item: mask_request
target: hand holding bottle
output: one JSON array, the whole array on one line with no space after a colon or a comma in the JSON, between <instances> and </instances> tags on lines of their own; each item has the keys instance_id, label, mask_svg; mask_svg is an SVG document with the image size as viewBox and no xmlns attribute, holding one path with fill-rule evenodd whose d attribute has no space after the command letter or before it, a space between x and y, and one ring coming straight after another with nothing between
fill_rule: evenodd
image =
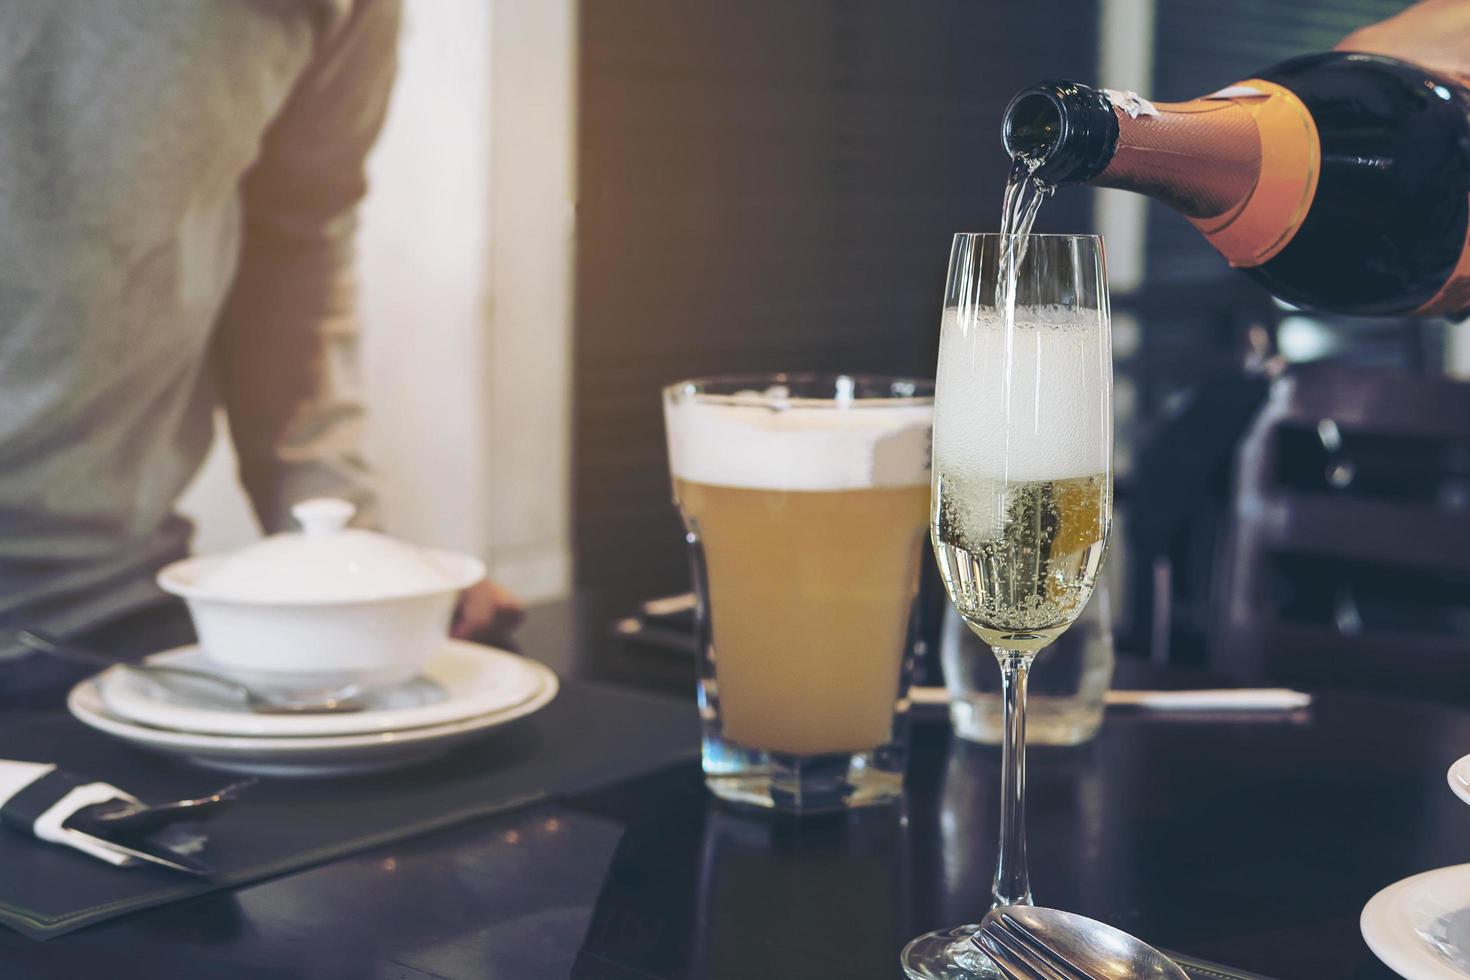
<instances>
[{"instance_id":1,"label":"hand holding bottle","mask_svg":"<svg viewBox=\"0 0 1470 980\"><path fill-rule=\"evenodd\" d=\"M1375 53L1417 64L1437 72L1454 75L1470 85L1470 0L1423 0L1396 15L1354 31L1337 44L1336 50Z\"/></svg>"}]
</instances>

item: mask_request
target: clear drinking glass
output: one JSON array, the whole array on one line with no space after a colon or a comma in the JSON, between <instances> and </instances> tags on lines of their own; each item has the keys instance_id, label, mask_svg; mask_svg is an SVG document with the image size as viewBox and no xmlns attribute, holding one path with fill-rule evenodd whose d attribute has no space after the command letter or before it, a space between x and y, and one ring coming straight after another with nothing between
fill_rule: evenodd
<instances>
[{"instance_id":1,"label":"clear drinking glass","mask_svg":"<svg viewBox=\"0 0 1470 980\"><path fill-rule=\"evenodd\" d=\"M689 380L664 389L664 407L675 499L685 523L696 589L702 649L699 694L706 784L717 798L799 814L887 802L901 796L907 744L907 688L912 667L912 621L929 506L929 450L934 388L928 381L848 376L768 375Z\"/></svg>"},{"instance_id":2,"label":"clear drinking glass","mask_svg":"<svg viewBox=\"0 0 1470 980\"><path fill-rule=\"evenodd\" d=\"M1046 656L1034 662L1028 679L1027 740L1029 745L1075 746L1092 738L1102 725L1106 697L1116 665L1107 582L1099 580L1090 601L1071 627L1046 649ZM975 635L951 604L944 612L939 641L939 652L948 694L951 728L958 738L990 745L1001 744L1005 728L1001 679L992 650Z\"/></svg>"},{"instance_id":3,"label":"clear drinking glass","mask_svg":"<svg viewBox=\"0 0 1470 980\"><path fill-rule=\"evenodd\" d=\"M941 331L934 423L931 538L950 599L967 624L994 652L1001 667L1004 720L1000 843L993 886L993 906L1032 903L1024 840L1026 683L1033 659L1076 620L1092 594L1100 570L1112 516L1112 443L1110 317L1102 244L1097 236L961 234L954 238ZM1001 975L971 941L978 923L922 935L905 947L900 960L909 977L927 980ZM1013 290L998 290L1005 267L1017 269ZM1003 251L1011 247L1020 261L1001 262Z\"/></svg>"}]
</instances>

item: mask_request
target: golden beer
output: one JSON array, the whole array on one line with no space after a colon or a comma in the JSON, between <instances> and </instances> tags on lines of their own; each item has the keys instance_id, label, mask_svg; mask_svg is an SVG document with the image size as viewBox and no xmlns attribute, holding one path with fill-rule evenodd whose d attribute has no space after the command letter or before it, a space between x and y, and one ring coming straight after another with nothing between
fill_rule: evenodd
<instances>
[{"instance_id":1,"label":"golden beer","mask_svg":"<svg viewBox=\"0 0 1470 980\"><path fill-rule=\"evenodd\" d=\"M715 486L675 479L676 499L703 542L723 733L746 747L801 755L861 751L884 743L890 736L911 605L915 595L929 506L929 485L830 491L785 491Z\"/></svg>"}]
</instances>

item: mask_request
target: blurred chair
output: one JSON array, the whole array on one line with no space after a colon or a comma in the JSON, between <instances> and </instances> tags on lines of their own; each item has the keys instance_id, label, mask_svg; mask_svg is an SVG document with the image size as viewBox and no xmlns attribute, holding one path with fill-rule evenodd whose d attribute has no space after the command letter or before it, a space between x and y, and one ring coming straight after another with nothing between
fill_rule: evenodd
<instances>
[{"instance_id":1,"label":"blurred chair","mask_svg":"<svg viewBox=\"0 0 1470 980\"><path fill-rule=\"evenodd\" d=\"M1264 375L1236 371L1195 384L1182 403L1136 452L1134 470L1119 496L1126 508L1127 628L1120 642L1124 649L1146 652L1152 663L1198 665L1205 658L1219 543L1229 519L1230 475L1241 438L1264 401L1268 384Z\"/></svg>"},{"instance_id":2,"label":"blurred chair","mask_svg":"<svg viewBox=\"0 0 1470 980\"><path fill-rule=\"evenodd\" d=\"M1120 649L1146 654L1154 662L1199 666L1206 658L1219 545L1229 518L1234 463L1240 443L1264 401L1275 356L1274 331L1279 312L1263 289L1238 275L1224 281L1155 285L1114 302L1115 343L1119 346L1116 387L1119 531L1109 563L1123 562L1124 587L1120 595ZM1130 344L1125 325L1131 321L1137 334Z\"/></svg>"},{"instance_id":3,"label":"blurred chair","mask_svg":"<svg viewBox=\"0 0 1470 980\"><path fill-rule=\"evenodd\" d=\"M1223 553L1210 665L1243 680L1276 680L1310 686L1374 688L1448 699L1470 698L1470 384L1428 376L1315 363L1279 377L1240 451L1231 526Z\"/></svg>"}]
</instances>

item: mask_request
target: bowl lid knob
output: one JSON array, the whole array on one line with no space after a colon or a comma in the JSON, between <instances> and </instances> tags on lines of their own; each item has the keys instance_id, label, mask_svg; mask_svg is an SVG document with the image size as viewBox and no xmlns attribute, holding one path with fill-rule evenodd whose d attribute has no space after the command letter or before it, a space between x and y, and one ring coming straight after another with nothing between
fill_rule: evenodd
<instances>
[{"instance_id":1,"label":"bowl lid knob","mask_svg":"<svg viewBox=\"0 0 1470 980\"><path fill-rule=\"evenodd\" d=\"M305 534L314 537L338 533L344 530L356 512L356 506L349 501L338 498L313 498L295 504L291 509L292 516L300 523Z\"/></svg>"}]
</instances>

